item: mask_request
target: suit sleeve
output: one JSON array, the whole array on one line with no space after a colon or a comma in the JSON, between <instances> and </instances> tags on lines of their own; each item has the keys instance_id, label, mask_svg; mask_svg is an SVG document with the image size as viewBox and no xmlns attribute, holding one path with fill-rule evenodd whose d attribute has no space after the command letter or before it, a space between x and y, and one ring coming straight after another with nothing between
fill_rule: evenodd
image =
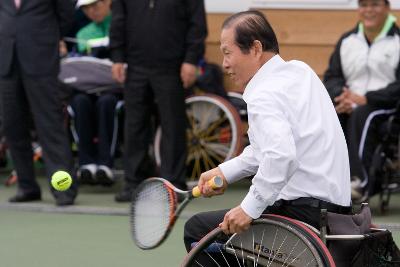
<instances>
[{"instance_id":1,"label":"suit sleeve","mask_svg":"<svg viewBox=\"0 0 400 267\"><path fill-rule=\"evenodd\" d=\"M346 83L343 73L342 68L340 55L340 51L341 43L343 38L341 38L336 45L335 49L332 55L331 55L328 68L325 73L323 79L324 84L332 100L336 97L340 95Z\"/></svg>"},{"instance_id":2,"label":"suit sleeve","mask_svg":"<svg viewBox=\"0 0 400 267\"><path fill-rule=\"evenodd\" d=\"M56 0L56 13L59 21L60 33L61 36L65 36L69 33L73 26L74 22L74 17L75 12L74 5L72 0Z\"/></svg>"},{"instance_id":3,"label":"suit sleeve","mask_svg":"<svg viewBox=\"0 0 400 267\"><path fill-rule=\"evenodd\" d=\"M110 30L110 48L111 54L110 56L112 61L120 63L125 62L125 58L126 36L125 38L126 9L125 3L121 0L112 0L112 16Z\"/></svg>"},{"instance_id":4,"label":"suit sleeve","mask_svg":"<svg viewBox=\"0 0 400 267\"><path fill-rule=\"evenodd\" d=\"M400 60L396 72L396 80L388 85L387 87L375 91L371 91L366 93L367 103L374 106L381 108L393 108L397 105L396 104L400 99Z\"/></svg>"},{"instance_id":5,"label":"suit sleeve","mask_svg":"<svg viewBox=\"0 0 400 267\"><path fill-rule=\"evenodd\" d=\"M204 2L203 0L187 0L186 3L188 23L188 28L186 36L186 49L184 61L185 62L197 65L198 61L203 57L205 50L205 40L207 36L207 28L205 11Z\"/></svg>"}]
</instances>

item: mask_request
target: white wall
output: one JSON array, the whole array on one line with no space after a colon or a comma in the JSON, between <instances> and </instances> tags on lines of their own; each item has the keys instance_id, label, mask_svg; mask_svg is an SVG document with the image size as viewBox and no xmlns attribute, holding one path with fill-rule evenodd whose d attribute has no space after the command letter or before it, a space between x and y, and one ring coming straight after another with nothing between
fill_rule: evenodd
<instances>
[{"instance_id":1,"label":"white wall","mask_svg":"<svg viewBox=\"0 0 400 267\"><path fill-rule=\"evenodd\" d=\"M356 9L357 7L358 0L205 0L206 8L207 12L212 13L230 13L242 11L251 8L262 8L269 9L267 8L298 9ZM400 9L400 0L390 0L392 9Z\"/></svg>"},{"instance_id":2,"label":"white wall","mask_svg":"<svg viewBox=\"0 0 400 267\"><path fill-rule=\"evenodd\" d=\"M253 0L205 0L206 11L209 13L231 13L248 10L250 6L250 2Z\"/></svg>"}]
</instances>

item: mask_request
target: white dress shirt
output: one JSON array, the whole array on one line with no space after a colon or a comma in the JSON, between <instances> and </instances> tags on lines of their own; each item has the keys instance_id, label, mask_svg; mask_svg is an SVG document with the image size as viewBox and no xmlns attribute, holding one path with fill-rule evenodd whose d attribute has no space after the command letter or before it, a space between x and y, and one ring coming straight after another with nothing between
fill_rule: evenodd
<instances>
[{"instance_id":1,"label":"white dress shirt","mask_svg":"<svg viewBox=\"0 0 400 267\"><path fill-rule=\"evenodd\" d=\"M265 209L279 199L291 200L303 197L312 197L339 205L350 206L350 177L348 153L344 135L333 105L325 88L321 81L308 65L299 61L292 61L286 62L277 54L263 65L249 82L244 91L243 98L247 104L249 129L248 134L250 142L240 156L218 165L230 184L244 177L255 174L249 192L243 200L241 206L246 213L254 219L259 217Z\"/></svg>"}]
</instances>

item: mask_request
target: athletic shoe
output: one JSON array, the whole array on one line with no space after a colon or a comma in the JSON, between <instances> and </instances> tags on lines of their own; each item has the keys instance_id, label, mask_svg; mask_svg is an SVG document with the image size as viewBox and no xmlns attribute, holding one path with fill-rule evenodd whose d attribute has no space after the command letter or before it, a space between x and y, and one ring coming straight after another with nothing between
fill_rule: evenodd
<instances>
[{"instance_id":1,"label":"athletic shoe","mask_svg":"<svg viewBox=\"0 0 400 267\"><path fill-rule=\"evenodd\" d=\"M96 184L96 180L95 173L96 175L97 166L94 164L85 164L87 165L83 165L78 169L77 176L78 180L80 183L81 184Z\"/></svg>"},{"instance_id":2,"label":"athletic shoe","mask_svg":"<svg viewBox=\"0 0 400 267\"><path fill-rule=\"evenodd\" d=\"M96 174L96 178L97 182L104 186L110 186L114 184L115 180L112 170L107 166L103 165L99 165L97 168Z\"/></svg>"}]
</instances>

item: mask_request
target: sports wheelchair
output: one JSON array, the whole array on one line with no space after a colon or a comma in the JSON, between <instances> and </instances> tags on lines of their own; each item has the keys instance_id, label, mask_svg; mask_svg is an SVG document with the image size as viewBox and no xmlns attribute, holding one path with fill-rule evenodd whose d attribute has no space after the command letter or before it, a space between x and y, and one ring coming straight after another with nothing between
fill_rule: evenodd
<instances>
[{"instance_id":1,"label":"sports wheelchair","mask_svg":"<svg viewBox=\"0 0 400 267\"><path fill-rule=\"evenodd\" d=\"M384 229L371 228L371 213L367 204L363 204L360 213L355 215L344 215L321 211L321 229L317 230L313 227L299 221L282 216L270 214L261 217L253 222L249 229L239 234L225 235L219 227L212 231L196 244L183 260L182 267L197 266L238 266L243 267L254 266L292 266L296 267L313 266L323 267L346 266L400 266L400 252L394 242L390 232Z\"/></svg>"},{"instance_id":2,"label":"sports wheelchair","mask_svg":"<svg viewBox=\"0 0 400 267\"><path fill-rule=\"evenodd\" d=\"M368 188L369 196L379 194L379 204L381 213L385 213L388 209L391 194L400 191L400 159L399 155L400 151L400 105L398 105L395 113L391 115L385 123L381 126L380 131L381 141L377 146L372 157L371 165L368 172L369 180Z\"/></svg>"},{"instance_id":3,"label":"sports wheelchair","mask_svg":"<svg viewBox=\"0 0 400 267\"><path fill-rule=\"evenodd\" d=\"M196 182L201 173L215 167L220 163L226 160L233 158L241 152L243 147L242 143L244 138L241 119L238 110L226 99L213 94L204 94L200 95L196 95L186 98L186 111L188 120L187 129L187 138L188 156L186 161L188 182ZM154 147L155 159L158 166L161 164L160 147L161 139L161 128L158 128L155 136Z\"/></svg>"}]
</instances>

